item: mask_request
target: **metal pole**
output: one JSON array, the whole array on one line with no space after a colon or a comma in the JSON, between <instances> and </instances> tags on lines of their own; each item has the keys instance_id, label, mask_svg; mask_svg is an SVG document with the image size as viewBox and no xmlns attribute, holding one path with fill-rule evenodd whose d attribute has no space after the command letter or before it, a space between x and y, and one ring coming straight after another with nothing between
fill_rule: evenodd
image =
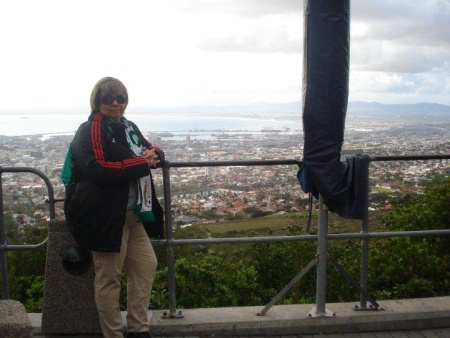
<instances>
[{"instance_id":1,"label":"metal pole","mask_svg":"<svg viewBox=\"0 0 450 338\"><path fill-rule=\"evenodd\" d=\"M317 314L325 314L326 292L327 268L327 238L328 214L326 209L323 203L323 199L321 195L319 197L319 218L318 241L318 254L317 277L316 300L316 310Z\"/></svg>"},{"instance_id":2,"label":"metal pole","mask_svg":"<svg viewBox=\"0 0 450 338\"><path fill-rule=\"evenodd\" d=\"M2 299L9 299L9 285L7 268L6 245L6 241L4 223L4 209L3 202L2 179L2 172L0 166L0 246L1 244L0 251L0 268L2 276Z\"/></svg>"},{"instance_id":3,"label":"metal pole","mask_svg":"<svg viewBox=\"0 0 450 338\"><path fill-rule=\"evenodd\" d=\"M368 238L365 237L361 239L361 261L360 282L361 288L367 292L368 280L368 252L369 242ZM366 186L365 203L365 207L362 222L362 228L361 233L364 235L368 234L369 220L368 221L369 195L369 182L367 178ZM354 309L367 309L367 300L365 295L362 292L360 295L360 308L354 307ZM366 177L369 177L369 164L367 167Z\"/></svg>"},{"instance_id":4,"label":"metal pole","mask_svg":"<svg viewBox=\"0 0 450 338\"><path fill-rule=\"evenodd\" d=\"M257 313L258 316L264 316L267 311L286 294L309 270L315 265L316 265L315 259L313 259L310 263L299 272L285 287L271 300L261 312Z\"/></svg>"},{"instance_id":5,"label":"metal pole","mask_svg":"<svg viewBox=\"0 0 450 338\"><path fill-rule=\"evenodd\" d=\"M332 316L335 314L325 309L326 297L327 267L327 243L328 221L328 209L324 204L322 195L319 195L319 219L318 238L317 271L316 294L316 305L307 316L313 317L324 316Z\"/></svg>"},{"instance_id":6,"label":"metal pole","mask_svg":"<svg viewBox=\"0 0 450 338\"><path fill-rule=\"evenodd\" d=\"M168 318L183 317L182 312L176 313L176 294L175 271L174 245L173 240L173 229L172 218L171 201L170 180L170 176L169 172L170 168L170 162L166 161L166 165L162 168L163 172L164 201L165 209L166 240L166 248L168 271L168 279L169 301L169 313L164 312L162 318Z\"/></svg>"}]
</instances>

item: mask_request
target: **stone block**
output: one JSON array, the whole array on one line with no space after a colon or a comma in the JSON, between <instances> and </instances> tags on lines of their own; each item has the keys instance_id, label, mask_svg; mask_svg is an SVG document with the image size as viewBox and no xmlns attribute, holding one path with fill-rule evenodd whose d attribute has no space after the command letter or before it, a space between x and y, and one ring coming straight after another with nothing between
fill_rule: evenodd
<instances>
[{"instance_id":1,"label":"stone block","mask_svg":"<svg viewBox=\"0 0 450 338\"><path fill-rule=\"evenodd\" d=\"M25 307L20 302L13 300L0 300L0 337L5 338L29 338L33 337L33 333L31 320L26 312Z\"/></svg>"},{"instance_id":2,"label":"stone block","mask_svg":"<svg viewBox=\"0 0 450 338\"><path fill-rule=\"evenodd\" d=\"M78 276L70 274L65 271L62 262L62 255L69 246L76 244L65 222L61 220L52 220L49 224L49 234L45 274L45 284L43 304L42 323L42 333L50 335L55 334L65 335L74 334L97 334L101 333L94 297L94 271L92 263L87 272Z\"/></svg>"}]
</instances>

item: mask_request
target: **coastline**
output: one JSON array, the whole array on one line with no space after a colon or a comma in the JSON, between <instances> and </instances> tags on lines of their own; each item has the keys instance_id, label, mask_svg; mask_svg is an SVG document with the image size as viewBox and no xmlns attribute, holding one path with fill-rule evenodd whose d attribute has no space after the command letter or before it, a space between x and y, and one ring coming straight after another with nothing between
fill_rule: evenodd
<instances>
[{"instance_id":1,"label":"coastline","mask_svg":"<svg viewBox=\"0 0 450 338\"><path fill-rule=\"evenodd\" d=\"M220 116L193 115L179 114L168 115L140 114L127 113L125 116L130 120L136 123L143 133L156 133L169 132L173 133L208 132L226 132L230 131L243 132L259 132L265 128L269 127L278 130L289 128L291 130L300 130L302 127L300 116L298 119L287 118L279 119L266 115L250 116L236 116L232 115ZM67 134L74 133L80 124L86 121L88 116L84 114L69 114L65 115L49 114L30 114L26 115L3 115L0 127L0 136L33 136L55 134Z\"/></svg>"}]
</instances>

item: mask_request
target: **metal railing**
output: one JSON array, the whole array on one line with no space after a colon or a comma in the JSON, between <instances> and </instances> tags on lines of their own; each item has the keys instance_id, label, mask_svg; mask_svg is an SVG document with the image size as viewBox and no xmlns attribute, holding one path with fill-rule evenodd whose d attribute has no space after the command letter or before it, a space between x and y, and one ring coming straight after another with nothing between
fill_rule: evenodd
<instances>
[{"instance_id":1,"label":"metal railing","mask_svg":"<svg viewBox=\"0 0 450 338\"><path fill-rule=\"evenodd\" d=\"M173 239L173 232L170 184L169 168L236 166L296 165L301 166L302 162L295 160L256 160L254 161L224 161L202 162L167 162L163 168L163 180L167 239L163 241L154 241L153 244L165 244L167 250L169 305L169 312L164 315L168 318L174 318L184 315L176 309L175 268L174 247L178 245L225 244L260 243L302 241L318 241L318 253L309 264L286 285L258 315L263 315L298 281L315 265L317 265L316 307L310 312L310 316L323 316L334 315L325 309L326 281L326 265L329 260L338 270L361 294L359 305L354 307L355 310L370 310L379 308L377 302L367 293L368 275L368 241L372 238L434 236L450 235L450 229L434 230L386 232L368 233L368 192L366 196L366 209L362 221L362 231L358 233L328 234L327 230L328 224L328 211L319 197L319 230L317 235L278 236L270 237L210 238L206 239ZM361 239L361 256L360 283L356 282L337 262L327 256L327 240L342 240L345 239ZM370 156L370 162L381 161L437 160L442 159L450 159L450 154L443 155L417 155L395 156ZM372 302L371 306L367 306L367 301Z\"/></svg>"},{"instance_id":2,"label":"metal railing","mask_svg":"<svg viewBox=\"0 0 450 338\"><path fill-rule=\"evenodd\" d=\"M6 241L4 221L3 183L2 176L3 173L32 173L42 178L47 187L48 191L49 215L51 220L55 218L55 203L53 187L48 177L39 170L27 167L0 167L0 270L2 277L2 299L9 299L9 282L7 270L7 261L6 252L16 250L24 251L27 250L35 250L44 247L47 243L48 237L41 243L30 245L8 245Z\"/></svg>"},{"instance_id":3,"label":"metal railing","mask_svg":"<svg viewBox=\"0 0 450 338\"><path fill-rule=\"evenodd\" d=\"M169 311L164 313L163 318L174 318L183 316L182 312L176 310L176 290L175 261L174 248L180 245L225 244L261 243L303 241L318 241L318 251L316 257L286 285L258 315L263 315L297 282L313 267L317 264L317 276L316 305L310 313L309 316L327 316L333 314L325 308L326 283L326 266L329 261L360 293L360 304L354 307L355 310L371 310L379 308L377 302L367 293L368 273L368 241L372 238L435 236L450 235L450 229L413 231L379 232L369 233L368 228L368 209L366 210L362 220L362 229L360 233L328 234L328 211L321 198L319 198L319 227L317 235L280 236L268 237L209 238L205 239L174 239L170 174L170 168L177 168L252 166L296 165L300 166L303 162L296 160L250 160L246 161L181 162L166 162L162 169L163 179L166 236L165 240L151 241L155 245L165 245L167 257L168 275ZM3 213L3 196L1 174L5 172L27 172L36 174L43 179L48 189L50 220L55 218L55 199L53 195L53 188L48 178L38 170L23 167L11 168L0 167L0 270L2 274L3 288L3 299L9 299L6 253L7 250L32 250L40 248L46 245L47 239L37 245L7 245L5 235ZM361 255L360 282L356 281L335 261L327 255L327 240L361 239ZM450 154L443 155L370 156L370 162L381 161L437 160L450 159ZM368 207L368 193L365 200ZM367 300L372 304L367 307Z\"/></svg>"}]
</instances>

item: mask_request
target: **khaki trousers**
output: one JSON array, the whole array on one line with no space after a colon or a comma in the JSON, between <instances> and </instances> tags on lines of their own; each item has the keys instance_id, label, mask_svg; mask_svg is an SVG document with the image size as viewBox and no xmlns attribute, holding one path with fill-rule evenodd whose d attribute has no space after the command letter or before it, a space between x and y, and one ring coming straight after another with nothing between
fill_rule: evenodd
<instances>
[{"instance_id":1,"label":"khaki trousers","mask_svg":"<svg viewBox=\"0 0 450 338\"><path fill-rule=\"evenodd\" d=\"M127 318L128 332L145 332L149 331L148 309L151 291L157 264L157 259L148 236L142 224L137 222L137 216L131 211L127 211L126 222L124 226L120 253L109 253L93 251L92 253L95 272L95 279L94 284L96 305L98 312L102 333L105 338L123 338L123 326L119 303L122 268L124 267L127 277Z\"/></svg>"}]
</instances>

